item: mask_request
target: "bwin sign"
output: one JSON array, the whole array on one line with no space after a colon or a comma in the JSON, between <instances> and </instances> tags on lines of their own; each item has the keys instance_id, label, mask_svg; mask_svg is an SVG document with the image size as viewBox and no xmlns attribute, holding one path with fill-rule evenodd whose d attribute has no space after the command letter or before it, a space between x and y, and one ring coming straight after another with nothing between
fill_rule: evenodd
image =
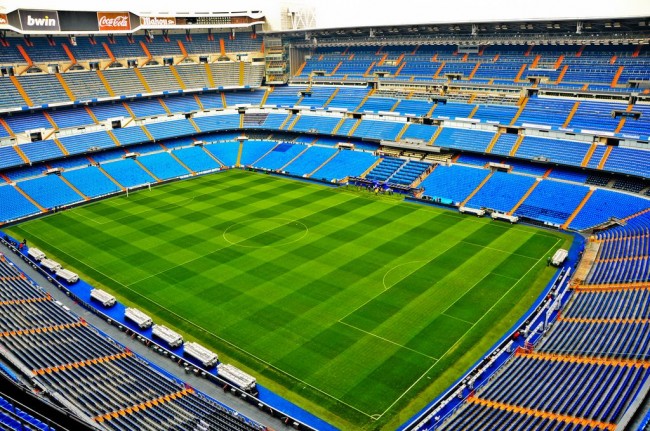
<instances>
[{"instance_id":1,"label":"bwin sign","mask_svg":"<svg viewBox=\"0 0 650 431\"><path fill-rule=\"evenodd\" d=\"M22 29L32 31L60 31L60 25L58 13L57 11L19 10L19 15Z\"/></svg>"},{"instance_id":2,"label":"bwin sign","mask_svg":"<svg viewBox=\"0 0 650 431\"><path fill-rule=\"evenodd\" d=\"M42 18L35 18L28 14L27 19L27 25L29 26L48 27L56 27L57 24L56 19L45 16Z\"/></svg>"}]
</instances>

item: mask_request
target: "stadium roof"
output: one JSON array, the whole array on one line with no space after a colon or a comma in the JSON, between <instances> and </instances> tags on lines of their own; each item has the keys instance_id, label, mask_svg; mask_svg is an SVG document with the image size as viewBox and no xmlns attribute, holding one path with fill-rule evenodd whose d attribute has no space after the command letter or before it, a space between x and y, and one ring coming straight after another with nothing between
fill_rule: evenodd
<instances>
[{"instance_id":1,"label":"stadium roof","mask_svg":"<svg viewBox=\"0 0 650 431\"><path fill-rule=\"evenodd\" d=\"M5 13L18 8L28 9L89 10L126 10L144 14L231 11L262 10L266 16L271 30L281 30L281 11L286 11L287 7L298 9L313 8L316 28L330 28L360 26L374 26L439 23L530 21L555 19L560 20L578 19L621 18L637 18L650 17L650 3L646 0L620 0L609 2L578 0L573 1L551 0L542 3L516 2L505 0L456 0L450 3L431 0L409 0L378 5L375 0L330 0L326 1L318 0L243 0L218 2L202 0L186 3L167 0L114 0L109 3L93 2L82 3L77 0L5 0L0 11Z\"/></svg>"}]
</instances>

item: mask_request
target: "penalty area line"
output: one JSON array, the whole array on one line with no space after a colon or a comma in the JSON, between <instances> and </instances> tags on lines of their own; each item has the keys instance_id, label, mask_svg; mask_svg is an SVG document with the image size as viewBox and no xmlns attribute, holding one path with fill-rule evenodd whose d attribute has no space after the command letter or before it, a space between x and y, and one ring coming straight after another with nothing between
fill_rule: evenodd
<instances>
[{"instance_id":1,"label":"penalty area line","mask_svg":"<svg viewBox=\"0 0 650 431\"><path fill-rule=\"evenodd\" d=\"M436 363L438 360L438 358L433 357L398 343L378 335L372 333L342 321L338 320L337 322L368 335L394 345L401 348L408 350L414 353L418 354L435 361Z\"/></svg>"},{"instance_id":2,"label":"penalty area line","mask_svg":"<svg viewBox=\"0 0 650 431\"><path fill-rule=\"evenodd\" d=\"M379 415L378 420L382 417L398 402L417 384L423 379L436 364L438 362L452 351L463 339L467 334L493 310L496 305L500 303L512 290L516 286L544 259L550 251L554 249L561 240L562 239L557 239L557 241L537 260L535 264L531 266L527 272L523 275L497 300L493 304L463 335L459 337L455 343L430 367L389 406L384 412ZM530 310L527 310L523 313L525 314Z\"/></svg>"}]
</instances>

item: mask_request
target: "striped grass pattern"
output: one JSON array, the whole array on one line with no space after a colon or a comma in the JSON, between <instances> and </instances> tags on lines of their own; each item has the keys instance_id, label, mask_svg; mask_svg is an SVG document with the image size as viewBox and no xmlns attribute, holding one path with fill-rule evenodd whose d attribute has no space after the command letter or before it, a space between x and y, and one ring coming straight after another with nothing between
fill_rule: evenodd
<instances>
[{"instance_id":1,"label":"striped grass pattern","mask_svg":"<svg viewBox=\"0 0 650 431\"><path fill-rule=\"evenodd\" d=\"M344 429L392 429L447 387L522 315L554 273L546 264L546 257L571 241L558 233L464 216L451 211L388 199L343 188L334 188L262 174L234 170L174 183L87 205L12 227L10 233L26 239L90 281L116 294L121 300L149 312L157 323L163 322L216 350L225 361L236 363L260 378L260 382Z\"/></svg>"}]
</instances>

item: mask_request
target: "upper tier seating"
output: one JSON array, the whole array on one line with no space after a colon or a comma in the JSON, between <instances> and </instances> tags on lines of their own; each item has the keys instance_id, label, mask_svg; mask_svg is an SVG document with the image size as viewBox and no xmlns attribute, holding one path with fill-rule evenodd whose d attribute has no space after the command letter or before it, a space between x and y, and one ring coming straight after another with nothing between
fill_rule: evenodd
<instances>
[{"instance_id":1,"label":"upper tier seating","mask_svg":"<svg viewBox=\"0 0 650 431\"><path fill-rule=\"evenodd\" d=\"M165 122L149 123L144 126L154 138L155 140L159 140L195 134L198 132L196 130L188 120L181 120L167 121Z\"/></svg>"},{"instance_id":2,"label":"upper tier seating","mask_svg":"<svg viewBox=\"0 0 650 431\"><path fill-rule=\"evenodd\" d=\"M606 53L598 51L596 46L589 45L580 54L577 47L568 48L561 46L527 46L491 45L483 47L480 55L470 54L458 55L455 46L426 45L414 46L379 46L336 48L320 47L315 50L305 64L298 78L304 79L311 75L313 79L342 80L375 78L382 75L379 79L414 81L447 81L447 75L460 76L461 80L477 83L486 83L520 85L530 77L542 77L548 80L540 86L554 86L579 90L584 83L592 83L595 88L611 90L614 81L614 88L627 85L630 79L649 80L650 76L645 66L648 53L642 50L634 57L629 46L608 46ZM623 67L622 73L615 79L619 67Z\"/></svg>"},{"instance_id":3,"label":"upper tier seating","mask_svg":"<svg viewBox=\"0 0 650 431\"><path fill-rule=\"evenodd\" d=\"M0 94L4 95L0 100L0 108L13 108L20 107L28 105L27 104L11 80L7 77L0 77Z\"/></svg>"},{"instance_id":4,"label":"upper tier seating","mask_svg":"<svg viewBox=\"0 0 650 431\"><path fill-rule=\"evenodd\" d=\"M253 39L250 32L238 32L234 40L229 39L229 33L213 33L214 41L209 41L207 33L193 33L190 41L182 34L169 34L169 42L162 37L148 39L143 35L133 35L131 39L123 35L113 35L112 40L105 36L93 36L93 44L90 38L85 36L77 36L74 44L66 37L52 37L53 45L44 37L34 36L30 38L31 46L23 38L11 37L6 38L9 46L0 48L0 56L3 64L26 64L25 60L16 47L19 45L23 47L33 62L38 63L52 62L67 62L71 61L63 48L65 44L77 61L90 60L108 60L109 56L103 45L106 44L116 58L134 59L147 57L141 43L145 45L147 50L154 56L180 56L181 52L178 41L180 41L189 54L212 54L220 52L219 39L223 39L227 53L256 52L261 50L262 38Z\"/></svg>"},{"instance_id":5,"label":"upper tier seating","mask_svg":"<svg viewBox=\"0 0 650 431\"><path fill-rule=\"evenodd\" d=\"M106 131L100 131L98 132L93 132L85 134L68 136L59 138L59 142L65 147L69 154L78 154L91 151L91 147L95 151L99 149L114 147L115 143L111 138Z\"/></svg>"},{"instance_id":6,"label":"upper tier seating","mask_svg":"<svg viewBox=\"0 0 650 431\"><path fill-rule=\"evenodd\" d=\"M291 130L296 131L311 132L316 131L322 133L331 134L341 119L337 117L318 116L314 115L302 114Z\"/></svg>"},{"instance_id":7,"label":"upper tier seating","mask_svg":"<svg viewBox=\"0 0 650 431\"><path fill-rule=\"evenodd\" d=\"M388 121L370 120L362 120L359 125L352 134L352 136L361 138L362 137L394 141L401 130L404 126L404 123Z\"/></svg>"},{"instance_id":8,"label":"upper tier seating","mask_svg":"<svg viewBox=\"0 0 650 431\"><path fill-rule=\"evenodd\" d=\"M63 87L53 74L33 74L35 75L19 76L18 81L29 97L32 102L30 106L38 106L54 102L70 101Z\"/></svg>"},{"instance_id":9,"label":"upper tier seating","mask_svg":"<svg viewBox=\"0 0 650 431\"><path fill-rule=\"evenodd\" d=\"M89 100L109 97L110 95L107 89L104 85L99 77L96 73L88 73L80 72L74 73L66 73L61 75L74 95L76 101Z\"/></svg>"}]
</instances>

